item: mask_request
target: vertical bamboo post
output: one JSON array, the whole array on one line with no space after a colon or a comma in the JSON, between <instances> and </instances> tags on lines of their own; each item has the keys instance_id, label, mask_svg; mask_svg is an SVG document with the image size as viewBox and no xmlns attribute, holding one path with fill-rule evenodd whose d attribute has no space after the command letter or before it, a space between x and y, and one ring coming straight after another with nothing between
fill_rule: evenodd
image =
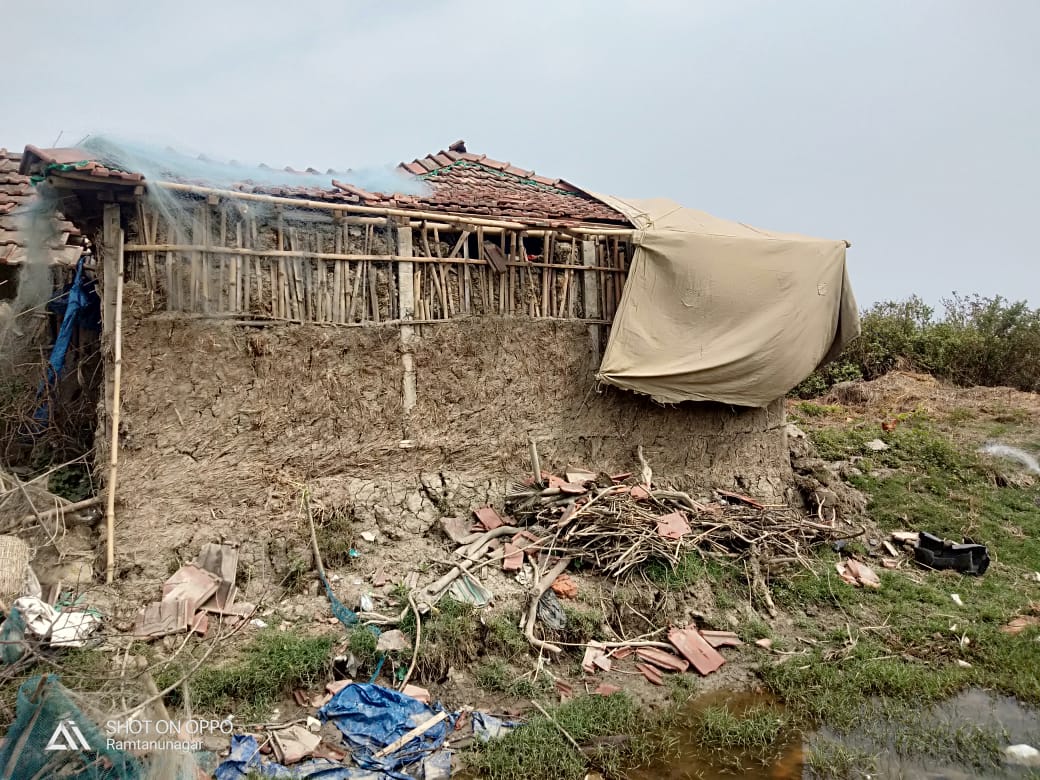
<instances>
[{"instance_id":1,"label":"vertical bamboo post","mask_svg":"<svg viewBox=\"0 0 1040 780\"><path fill-rule=\"evenodd\" d=\"M113 369L111 425L111 435L109 447L109 471L107 489L106 514L106 582L112 584L114 576L114 548L115 504L118 463L121 380L122 307L124 276L124 259L123 255L124 235L122 230L118 229L114 253L111 246L106 246L106 259L110 254L114 254L116 275L114 296ZM119 213L117 205L115 217L118 221ZM106 288L110 281L106 278Z\"/></svg>"},{"instance_id":2,"label":"vertical bamboo post","mask_svg":"<svg viewBox=\"0 0 1040 780\"><path fill-rule=\"evenodd\" d=\"M403 400L404 418L402 422L402 439L410 439L410 430L409 417L417 402L417 391L413 352L414 340L414 327L410 324L414 318L415 291L413 287L413 263L409 261L398 261L399 294L400 332L402 352L403 382ZM399 220L395 226L397 255L401 257L411 257L413 254L411 229L408 218L404 217Z\"/></svg>"},{"instance_id":3,"label":"vertical bamboo post","mask_svg":"<svg viewBox=\"0 0 1040 780\"><path fill-rule=\"evenodd\" d=\"M554 281L550 272L549 263L550 265L553 252L553 234L547 230L543 235L543 243L542 254L543 266L541 270L541 313L545 316L549 316L551 312L551 299L550 286Z\"/></svg>"},{"instance_id":4,"label":"vertical bamboo post","mask_svg":"<svg viewBox=\"0 0 1040 780\"><path fill-rule=\"evenodd\" d=\"M235 263L240 256L228 256L221 253L215 264L217 268L216 310L221 312L224 293L224 273L227 269L227 311L235 311L235 304L234 287L237 283ZM220 209L219 246L222 248L227 246L227 213L225 209Z\"/></svg>"},{"instance_id":5,"label":"vertical bamboo post","mask_svg":"<svg viewBox=\"0 0 1040 780\"><path fill-rule=\"evenodd\" d=\"M338 260L333 263L333 290L330 316L332 321L338 323L342 322L343 306L343 261ZM346 227L342 222L339 212L336 211L333 250L335 254L344 254L344 242Z\"/></svg>"},{"instance_id":6,"label":"vertical bamboo post","mask_svg":"<svg viewBox=\"0 0 1040 780\"><path fill-rule=\"evenodd\" d=\"M601 319L602 313L600 294L599 271L585 270L583 276L584 314L586 319L595 320ZM593 362L597 367L600 361L601 325L597 323L589 323L590 354ZM582 242L582 258L584 267L591 267L596 264L598 254L596 241L586 240Z\"/></svg>"}]
</instances>

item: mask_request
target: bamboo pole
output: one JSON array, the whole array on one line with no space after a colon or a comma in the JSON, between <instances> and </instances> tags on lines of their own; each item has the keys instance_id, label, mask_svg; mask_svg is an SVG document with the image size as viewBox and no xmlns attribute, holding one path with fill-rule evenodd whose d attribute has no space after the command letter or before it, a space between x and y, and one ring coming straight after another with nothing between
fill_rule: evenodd
<instances>
[{"instance_id":1,"label":"bamboo pole","mask_svg":"<svg viewBox=\"0 0 1040 780\"><path fill-rule=\"evenodd\" d=\"M432 265L453 265L465 263L480 266L488 266L488 262L482 259L453 257L447 258L417 256L411 258L394 255L320 253L315 252L284 250L259 250L247 248L227 247L223 248L189 244L126 244L125 252L162 251L176 251L187 252L204 250L213 253L239 254L264 258L295 258L331 260L348 262L366 260L374 262L396 263L404 261ZM583 271L590 270L590 267L579 264L552 264L535 261L513 262L507 261L506 265L522 268L536 268L549 267L559 270L570 268ZM620 269L607 265L597 265L591 268L598 271L627 273L625 269Z\"/></svg>"},{"instance_id":2,"label":"bamboo pole","mask_svg":"<svg viewBox=\"0 0 1040 780\"><path fill-rule=\"evenodd\" d=\"M116 260L117 266L114 321L113 398L112 403L108 490L106 506L106 582L112 584L114 576L114 554L115 504L118 462L121 380L122 307L124 275L123 266L124 261L123 248L124 232L120 229L118 233L118 244L116 248Z\"/></svg>"},{"instance_id":3,"label":"bamboo pole","mask_svg":"<svg viewBox=\"0 0 1040 780\"><path fill-rule=\"evenodd\" d=\"M543 268L541 272L541 312L547 315L550 310L551 304L551 294L550 289L552 281L549 268ZM551 263L552 255L552 234L543 237L543 241L542 254L544 263Z\"/></svg>"},{"instance_id":4,"label":"bamboo pole","mask_svg":"<svg viewBox=\"0 0 1040 780\"><path fill-rule=\"evenodd\" d=\"M333 282L332 303L330 317L333 322L341 322L343 309L343 267L341 263L333 263ZM333 245L334 253L338 254L342 253L346 227L337 219Z\"/></svg>"},{"instance_id":5,"label":"bamboo pole","mask_svg":"<svg viewBox=\"0 0 1040 780\"><path fill-rule=\"evenodd\" d=\"M434 220L443 223L528 231L538 227L515 221L490 219L481 217L415 210L369 206L274 196L171 182L153 181L147 185L174 191L203 195L214 195L234 199L285 205L297 208L335 211L391 217L398 216L422 220ZM567 226L567 231L585 235L616 235L630 237L636 232L629 228L606 228L588 225Z\"/></svg>"}]
</instances>

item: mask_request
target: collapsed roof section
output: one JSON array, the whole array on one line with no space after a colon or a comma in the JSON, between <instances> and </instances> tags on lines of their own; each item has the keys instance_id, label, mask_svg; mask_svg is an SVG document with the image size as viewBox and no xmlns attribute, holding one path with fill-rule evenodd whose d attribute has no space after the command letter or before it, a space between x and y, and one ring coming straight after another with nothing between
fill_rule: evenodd
<instances>
[{"instance_id":1,"label":"collapsed roof section","mask_svg":"<svg viewBox=\"0 0 1040 780\"><path fill-rule=\"evenodd\" d=\"M445 150L396 166L403 176L418 178L428 186L429 192L423 195L371 192L344 181L351 172L328 171L333 178L331 187L307 186L303 178L319 173L312 169L305 171L284 170L301 178L300 186L258 183L250 179L250 169L242 168L242 180L232 185L236 191L381 208L410 210L509 219L535 227L564 227L582 225L628 228L631 224L624 215L587 192L563 180L538 175L533 171L467 151L464 142L458 141ZM104 160L93 159L90 151L73 148L43 149L27 145L20 169L23 174L43 175L56 171L66 178L107 185L146 185L145 177L141 172L124 171ZM161 180L184 183L187 179L172 172ZM191 181L206 186L212 182Z\"/></svg>"},{"instance_id":2,"label":"collapsed roof section","mask_svg":"<svg viewBox=\"0 0 1040 780\"><path fill-rule=\"evenodd\" d=\"M25 261L33 241L30 231L26 229L27 221L23 214L31 207L38 196L29 177L19 173L23 155L0 148L0 264L16 265ZM80 231L59 212L50 221L45 234L36 236L42 250L47 251L51 263L74 264L82 252Z\"/></svg>"}]
</instances>

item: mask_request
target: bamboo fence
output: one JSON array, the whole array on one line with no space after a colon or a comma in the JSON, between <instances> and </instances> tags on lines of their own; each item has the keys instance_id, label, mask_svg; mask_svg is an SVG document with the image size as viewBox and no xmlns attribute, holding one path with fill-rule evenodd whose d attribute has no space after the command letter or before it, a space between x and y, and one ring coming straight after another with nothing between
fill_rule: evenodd
<instances>
[{"instance_id":1,"label":"bamboo fence","mask_svg":"<svg viewBox=\"0 0 1040 780\"><path fill-rule=\"evenodd\" d=\"M436 220L391 216L357 216L308 202L305 208L278 203L257 204L231 197L176 195L169 197L177 206L157 208L152 201L138 201L131 220L129 242L124 246L127 279L145 286L171 311L216 316L352 325L402 322L433 323L471 316L510 316L576 320L601 324L611 322L620 302L630 254L627 231L605 229L598 234L589 229L527 229L504 222L499 225L464 222L454 216ZM410 275L412 285L402 285L402 274Z\"/></svg>"}]
</instances>

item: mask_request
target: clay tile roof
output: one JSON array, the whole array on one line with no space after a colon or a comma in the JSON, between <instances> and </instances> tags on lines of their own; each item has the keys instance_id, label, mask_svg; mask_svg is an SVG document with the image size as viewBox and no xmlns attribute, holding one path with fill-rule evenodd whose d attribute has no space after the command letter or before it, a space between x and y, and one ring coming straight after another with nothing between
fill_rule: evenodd
<instances>
[{"instance_id":1,"label":"clay tile roof","mask_svg":"<svg viewBox=\"0 0 1040 780\"><path fill-rule=\"evenodd\" d=\"M27 239L22 221L17 212L18 208L27 205L36 195L30 177L20 173L23 155L0 148L0 264L15 264L25 260ZM54 234L49 247L55 260L67 263L75 263L82 251L81 246L67 244L70 236L80 236L80 231L61 214L54 221Z\"/></svg>"},{"instance_id":2,"label":"clay tile roof","mask_svg":"<svg viewBox=\"0 0 1040 780\"><path fill-rule=\"evenodd\" d=\"M81 149L71 148L57 148L43 149L29 145L25 149L20 168L21 173L39 172L56 167L94 178L130 183L142 182L144 178L143 174L112 169L91 158L91 153Z\"/></svg>"},{"instance_id":3,"label":"clay tile roof","mask_svg":"<svg viewBox=\"0 0 1040 780\"><path fill-rule=\"evenodd\" d=\"M299 187L257 185L246 178L236 189L286 196L366 205L502 218L535 226L563 227L583 223L630 227L629 221L621 214L581 189L561 179L542 176L530 170L468 151L460 139L448 148L397 166L402 173L420 178L429 186L430 192L422 195L372 193L341 180L349 177L347 172L332 183L334 189L307 186L304 180ZM90 153L76 149L43 149L27 146L19 172L41 174L54 170L75 177L86 177L116 184L133 184L143 181L143 174L117 170L90 159ZM304 172L285 167L284 170L304 177Z\"/></svg>"},{"instance_id":4,"label":"clay tile roof","mask_svg":"<svg viewBox=\"0 0 1040 780\"><path fill-rule=\"evenodd\" d=\"M600 223L628 227L629 223L625 217L579 188L565 181L537 175L533 171L467 151L463 140L444 150L399 166L403 172L419 177L431 187L431 194L416 196L363 194L355 187L338 185L344 193L359 194L364 204L504 218L528 223L558 226L581 223Z\"/></svg>"}]
</instances>

